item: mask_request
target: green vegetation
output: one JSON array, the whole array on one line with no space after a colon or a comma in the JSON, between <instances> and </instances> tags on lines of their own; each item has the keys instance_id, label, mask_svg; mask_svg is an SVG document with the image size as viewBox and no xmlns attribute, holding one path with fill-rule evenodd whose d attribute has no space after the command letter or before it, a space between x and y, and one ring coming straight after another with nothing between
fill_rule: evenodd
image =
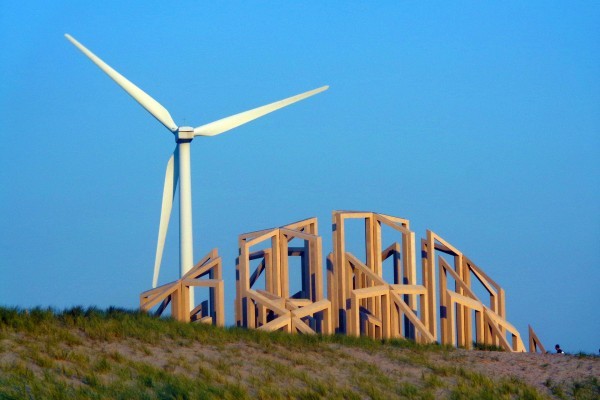
<instances>
[{"instance_id":1,"label":"green vegetation","mask_svg":"<svg viewBox=\"0 0 600 400\"><path fill-rule=\"evenodd\" d=\"M486 351L501 351L499 352L505 351L503 350L505 349L500 346L492 345L488 345L481 343L473 342L473 348L477 350Z\"/></svg>"},{"instance_id":2,"label":"green vegetation","mask_svg":"<svg viewBox=\"0 0 600 400\"><path fill-rule=\"evenodd\" d=\"M104 310L77 307L58 312L51 309L20 310L0 307L0 399L32 398L37 399L111 398L118 399L255 399L365 399L435 399L440 398L463 399L540 399L545 398L533 388L516 379L494 379L460 367L460 356L453 348L436 345L421 345L405 340L378 341L341 335L325 336L290 335L283 333L268 333L237 328L219 328L202 324L183 324L170 319L159 319L140 312L111 308ZM565 393L576 398L592 398L598 395L598 381L575 382L572 387L561 387L547 381L548 389L560 399Z\"/></svg>"},{"instance_id":3,"label":"green vegetation","mask_svg":"<svg viewBox=\"0 0 600 400\"><path fill-rule=\"evenodd\" d=\"M545 380L547 381L543 384L548 387L553 395L557 398L562 399L567 399L571 398L579 400L592 400L600 398L600 382L598 377L592 376L582 380L577 380L568 384L555 382L551 379Z\"/></svg>"}]
</instances>

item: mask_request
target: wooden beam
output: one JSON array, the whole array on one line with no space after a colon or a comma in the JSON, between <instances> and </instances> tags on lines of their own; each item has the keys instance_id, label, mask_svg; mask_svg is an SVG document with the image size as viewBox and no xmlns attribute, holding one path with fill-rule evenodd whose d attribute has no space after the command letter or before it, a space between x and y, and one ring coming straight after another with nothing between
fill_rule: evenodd
<instances>
[{"instance_id":1,"label":"wooden beam","mask_svg":"<svg viewBox=\"0 0 600 400\"><path fill-rule=\"evenodd\" d=\"M310 315L314 315L316 313L330 308L332 306L328 300L322 300L317 302L316 302L294 310L292 311L292 315L299 318L303 318Z\"/></svg>"},{"instance_id":2,"label":"wooden beam","mask_svg":"<svg viewBox=\"0 0 600 400\"><path fill-rule=\"evenodd\" d=\"M529 352L533 353L537 353L538 348L542 354L548 353L537 335L534 331L531 325L528 325L529 341Z\"/></svg>"},{"instance_id":3,"label":"wooden beam","mask_svg":"<svg viewBox=\"0 0 600 400\"><path fill-rule=\"evenodd\" d=\"M288 326L288 328L291 324L291 319L289 315L284 315L282 316L278 316L280 317L274 319L268 323L257 328L257 330L270 331L274 331L282 328Z\"/></svg>"},{"instance_id":4,"label":"wooden beam","mask_svg":"<svg viewBox=\"0 0 600 400\"><path fill-rule=\"evenodd\" d=\"M420 285L393 284L389 284L390 288L395 292L399 294L422 295L427 293L427 289L424 286Z\"/></svg>"}]
</instances>

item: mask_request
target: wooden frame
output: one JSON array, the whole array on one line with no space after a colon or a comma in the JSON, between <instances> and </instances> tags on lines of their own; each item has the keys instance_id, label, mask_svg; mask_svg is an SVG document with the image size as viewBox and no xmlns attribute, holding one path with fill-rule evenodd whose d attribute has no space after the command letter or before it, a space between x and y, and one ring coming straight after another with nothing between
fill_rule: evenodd
<instances>
[{"instance_id":1,"label":"wooden frame","mask_svg":"<svg viewBox=\"0 0 600 400\"><path fill-rule=\"evenodd\" d=\"M403 337L426 343L435 341L428 328L425 316L427 290L424 286L416 284L415 243L414 233L409 230L409 220L387 215L368 212L344 211L334 211L332 215L334 251L329 257L328 280L334 283L329 285L329 297L336 311L334 319L337 332L358 336L363 334L375 338ZM346 219L363 219L365 224L365 247L366 263L361 262L355 255L346 251L345 234ZM400 242L394 242L382 251L382 226L387 226L400 234ZM386 282L383 278L383 262L389 258L393 259L393 283Z\"/></svg>"},{"instance_id":2,"label":"wooden frame","mask_svg":"<svg viewBox=\"0 0 600 400\"><path fill-rule=\"evenodd\" d=\"M537 353L539 352L543 354L546 354L547 352L545 348L534 331L531 325L528 325L529 341L529 352L533 353Z\"/></svg>"},{"instance_id":3,"label":"wooden frame","mask_svg":"<svg viewBox=\"0 0 600 400\"><path fill-rule=\"evenodd\" d=\"M517 330L506 319L504 290L469 259L453 246L438 235L428 229L426 241L422 241L422 254L427 270L428 279L432 280L435 275L436 264L439 272L439 298L441 343L468 348L472 348L474 339L476 343L499 346L508 351L520 352L526 349ZM471 275L476 277L489 294L489 305L484 304L475 294L471 285ZM453 258L453 267L441 256L436 256L436 251L449 255ZM448 275L455 281L455 291L448 289ZM428 310L436 310L435 296L431 296ZM511 342L506 339L506 334L510 334ZM474 311L476 320L471 319Z\"/></svg>"},{"instance_id":4,"label":"wooden frame","mask_svg":"<svg viewBox=\"0 0 600 400\"><path fill-rule=\"evenodd\" d=\"M310 334L319 333L328 334L332 333L331 322L331 302L323 298L322 267L322 243L318 233L318 227L316 217L276 228L243 234L239 238L239 256L237 260L237 296L235 302L236 325L269 331L280 330ZM301 290L290 296L289 257L300 257ZM265 290L253 289L260 276L264 276ZM297 238L303 241L303 247L290 247L288 243ZM261 250L252 251L251 247L270 242L270 246ZM261 260L255 270L250 274L250 260Z\"/></svg>"},{"instance_id":5,"label":"wooden frame","mask_svg":"<svg viewBox=\"0 0 600 400\"><path fill-rule=\"evenodd\" d=\"M218 326L224 326L224 284L222 278L222 262L217 249L214 249L178 280L144 292L140 296L140 307L142 311L149 312L152 308L159 306L155 314L160 316L171 303L171 317L183 322L196 322L211 323ZM202 302L196 307L190 311L190 287L209 287L209 294L208 299ZM207 277L207 279L200 278Z\"/></svg>"},{"instance_id":6,"label":"wooden frame","mask_svg":"<svg viewBox=\"0 0 600 400\"><path fill-rule=\"evenodd\" d=\"M473 343L498 346L507 351L521 352L526 350L519 332L506 320L505 291L464 254L434 232L427 230L425 239L421 239L421 285L416 270L415 234L410 230L408 220L374 212L334 211L332 215L333 251L327 258L327 299L323 296L322 243L315 217L276 228L261 230L240 235L236 272L235 320L238 326L268 331L281 330L292 333L325 334L339 333L381 339L402 337L424 343L440 342L444 344L472 349ZM170 305L172 317L180 321L196 321L224 326L224 300L221 259L215 248L180 279L140 294L140 307L144 312L155 308L158 316ZM364 221L364 262L346 249L346 223L350 218ZM290 294L290 256L299 259L300 290ZM190 287L208 287L209 298L190 311ZM529 325L529 351L546 353L545 347ZM383 227L391 228L400 238L383 248ZM473 276L487 292L485 301L480 300L472 288ZM390 266L393 270L392 282L385 281L383 271ZM263 290L256 287L259 280L265 284ZM293 241L302 241L302 246L293 246ZM256 264L251 274L251 260ZM455 288L448 288L452 280Z\"/></svg>"},{"instance_id":7,"label":"wooden frame","mask_svg":"<svg viewBox=\"0 0 600 400\"><path fill-rule=\"evenodd\" d=\"M356 336L363 335L375 338L403 337L425 343L434 342L440 337L442 343L472 349L473 342L501 347L508 351L526 351L519 333L506 319L505 291L465 255L438 235L428 229L426 239L421 241L422 269L422 284L417 284L414 232L409 231L409 220L371 212L334 211L332 218L334 252L328 256L329 297L334 307L334 325L337 332ZM348 219L364 219L365 262L346 250L346 227ZM400 234L401 239L382 250L382 226L388 226ZM386 282L383 277L383 260L393 258L393 283ZM473 277L480 282L490 299L483 303L475 294L472 287ZM449 279L454 280L454 291L448 288ZM448 263L439 253L447 255L452 261Z\"/></svg>"}]
</instances>

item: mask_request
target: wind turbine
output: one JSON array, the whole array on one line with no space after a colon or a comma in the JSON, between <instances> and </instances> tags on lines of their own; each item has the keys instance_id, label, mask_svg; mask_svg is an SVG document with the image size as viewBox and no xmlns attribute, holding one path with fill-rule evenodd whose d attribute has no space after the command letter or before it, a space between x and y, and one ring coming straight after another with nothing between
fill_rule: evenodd
<instances>
[{"instance_id":1,"label":"wind turbine","mask_svg":"<svg viewBox=\"0 0 600 400\"><path fill-rule=\"evenodd\" d=\"M161 212L153 278L153 287L156 287L173 200L178 179L180 181L179 196L179 230L180 252L180 271L181 277L193 267L192 208L190 158L190 143L197 136L214 136L225 132L277 110L326 90L329 86L325 86L247 111L236 114L195 128L184 126L178 126L174 121L166 108L108 65L70 35L65 33L66 38L130 95L153 116L175 135L176 147L167 164L163 193ZM190 306L194 307L193 296L190 296Z\"/></svg>"}]
</instances>

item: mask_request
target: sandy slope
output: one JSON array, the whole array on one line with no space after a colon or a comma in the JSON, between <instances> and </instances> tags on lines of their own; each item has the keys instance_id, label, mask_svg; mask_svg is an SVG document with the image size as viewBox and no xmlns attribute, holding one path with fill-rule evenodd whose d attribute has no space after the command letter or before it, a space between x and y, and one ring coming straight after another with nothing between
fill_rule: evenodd
<instances>
[{"instance_id":1,"label":"sandy slope","mask_svg":"<svg viewBox=\"0 0 600 400\"><path fill-rule=\"evenodd\" d=\"M150 343L128 338L115 339L110 341L93 340L79 331L80 343L43 342L42 338L14 332L6 334L0 342L0 373L8 374L15 366L25 364L39 379L50 372L72 387L85 384L86 378L102 360L109 360L112 365L93 372L100 382L112 382L128 370L127 375L135 378L141 364L194 380L199 378L213 380L220 384L241 384L251 398L270 398L272 394L282 393L283 399L295 390L310 390L321 394L315 398L327 398L328 389L344 398L344 393L354 393L360 398L397 398L399 393L407 393L403 398L446 398L463 382L474 382L472 373L477 373L498 382L516 379L536 388L540 394L549 398L575 398L573 389L580 382L587 381L585 398L600 398L600 388L594 379L600 379L600 357L568 355L515 353L456 350L427 350L386 345L370 348L332 343L322 343L313 347L289 348L280 344L258 343L247 340L218 344L188 340L163 339L158 343ZM428 393L430 397L418 397L423 393ZM471 374L469 380L464 379L467 373Z\"/></svg>"}]
</instances>

